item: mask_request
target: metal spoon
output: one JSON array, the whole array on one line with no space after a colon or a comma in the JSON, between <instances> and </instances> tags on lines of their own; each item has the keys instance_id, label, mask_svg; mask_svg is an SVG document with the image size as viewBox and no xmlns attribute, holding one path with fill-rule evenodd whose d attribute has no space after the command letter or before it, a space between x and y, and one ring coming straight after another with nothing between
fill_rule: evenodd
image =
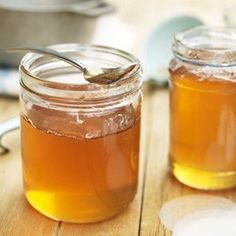
<instances>
[{"instance_id":1,"label":"metal spoon","mask_svg":"<svg viewBox=\"0 0 236 236\"><path fill-rule=\"evenodd\" d=\"M27 47L23 47L25 48L11 48L6 51L11 53L24 51L29 52L33 52L41 54L50 56L61 60L77 68L81 71L82 71L84 78L91 83L95 83L101 85L107 85L115 82L119 80L125 76L129 74L136 68L140 67L140 65L135 63L127 66L126 67L108 68L102 68L88 67L79 62L73 58L69 56L67 56L61 53L49 48Z\"/></svg>"}]
</instances>

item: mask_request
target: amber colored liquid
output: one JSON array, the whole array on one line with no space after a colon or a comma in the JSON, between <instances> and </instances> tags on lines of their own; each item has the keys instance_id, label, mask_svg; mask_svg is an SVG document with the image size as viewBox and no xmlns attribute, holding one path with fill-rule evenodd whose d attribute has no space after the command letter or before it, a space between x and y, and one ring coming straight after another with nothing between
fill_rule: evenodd
<instances>
[{"instance_id":1,"label":"amber colored liquid","mask_svg":"<svg viewBox=\"0 0 236 236\"><path fill-rule=\"evenodd\" d=\"M170 159L174 174L182 182L194 187L204 189L221 189L231 187L236 185L236 82L213 77L207 78L202 78L189 72L184 67L171 72L170 120Z\"/></svg>"},{"instance_id":2,"label":"amber colored liquid","mask_svg":"<svg viewBox=\"0 0 236 236\"><path fill-rule=\"evenodd\" d=\"M26 197L33 207L42 213L54 219L72 222L90 222L102 220L118 213L123 210L134 197L136 192L138 172L139 141L140 125L139 120L131 127L120 132L111 134L101 137L88 139L76 138L53 134L37 128L31 125L23 116L21 120L22 138L22 150L24 182Z\"/></svg>"}]
</instances>

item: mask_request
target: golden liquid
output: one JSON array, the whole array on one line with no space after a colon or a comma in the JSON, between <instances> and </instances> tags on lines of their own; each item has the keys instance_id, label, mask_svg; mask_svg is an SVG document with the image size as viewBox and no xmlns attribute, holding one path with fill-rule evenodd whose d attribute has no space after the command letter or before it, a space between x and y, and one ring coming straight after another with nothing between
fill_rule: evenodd
<instances>
[{"instance_id":1,"label":"golden liquid","mask_svg":"<svg viewBox=\"0 0 236 236\"><path fill-rule=\"evenodd\" d=\"M170 108L171 115L170 120L170 160L174 175L182 182L193 187L204 189L219 189L228 188L236 185L236 82L234 82L212 77L208 78L202 78L189 72L182 67L175 71L171 71L171 85Z\"/></svg>"},{"instance_id":2,"label":"golden liquid","mask_svg":"<svg viewBox=\"0 0 236 236\"><path fill-rule=\"evenodd\" d=\"M118 133L110 134L102 137L87 139L69 137L46 132L33 126L23 116L21 120L22 144L23 169L25 193L28 200L32 206L42 213L54 219L71 222L92 222L102 220L118 213L123 210L134 197L136 192L138 172L139 141L140 125L139 120L131 127Z\"/></svg>"}]
</instances>

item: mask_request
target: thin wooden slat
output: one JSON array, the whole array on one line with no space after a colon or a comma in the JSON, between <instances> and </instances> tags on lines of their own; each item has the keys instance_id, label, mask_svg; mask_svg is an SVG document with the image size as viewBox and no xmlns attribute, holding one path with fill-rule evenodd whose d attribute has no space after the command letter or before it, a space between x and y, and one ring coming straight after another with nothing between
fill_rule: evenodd
<instances>
[{"instance_id":1,"label":"thin wooden slat","mask_svg":"<svg viewBox=\"0 0 236 236\"><path fill-rule=\"evenodd\" d=\"M165 233L162 227L159 226L158 219L158 212L161 204L163 200L163 192L165 188L164 184L166 176L167 158L167 152L168 146L167 142L168 138L167 127L168 117L167 108L168 110L167 100L167 96L166 91L158 90L154 94L149 101L152 107L152 119L149 125L152 127L152 132L150 136L150 140L148 148L147 166L144 192L144 196L141 228L140 235L156 235L161 236ZM158 232L159 234L155 233Z\"/></svg>"},{"instance_id":2,"label":"thin wooden slat","mask_svg":"<svg viewBox=\"0 0 236 236\"><path fill-rule=\"evenodd\" d=\"M148 124L150 119L150 115L149 96L149 92L147 88L144 88L144 97L142 111L142 123L141 148L140 161L139 184L137 194L134 200L130 205L124 212L117 216L109 220L98 223L90 224L72 224L62 223L59 236L68 236L79 235L88 236L92 235L101 236L118 235L116 236L122 235L121 236L125 235L134 236L138 235L139 230L140 212L142 200L143 181L145 162L147 142L150 131Z\"/></svg>"}]
</instances>

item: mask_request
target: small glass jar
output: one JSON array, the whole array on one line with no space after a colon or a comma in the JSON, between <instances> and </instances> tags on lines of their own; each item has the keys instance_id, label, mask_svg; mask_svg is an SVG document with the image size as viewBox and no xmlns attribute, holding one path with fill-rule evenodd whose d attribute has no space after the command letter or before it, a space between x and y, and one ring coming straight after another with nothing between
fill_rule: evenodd
<instances>
[{"instance_id":1,"label":"small glass jar","mask_svg":"<svg viewBox=\"0 0 236 236\"><path fill-rule=\"evenodd\" d=\"M104 86L86 82L78 69L72 67L64 62L42 55L29 53L23 59L20 66L21 80L21 92L20 96L21 110L21 131L23 175L25 195L30 204L41 213L56 220L84 223L103 220L121 212L132 200L136 193L138 177L141 100L141 86L140 67L134 70L122 80L112 84ZM140 63L137 59L130 54L119 50L107 47L72 44L53 45L51 48L74 58L86 65L105 68L125 66L131 63Z\"/></svg>"},{"instance_id":2,"label":"small glass jar","mask_svg":"<svg viewBox=\"0 0 236 236\"><path fill-rule=\"evenodd\" d=\"M236 31L229 28L215 28L199 27L178 33L175 37L173 45L174 58L170 63L169 69L170 73L170 143L169 158L172 171L176 178L185 184L195 188L212 190L219 189L224 189L236 186Z\"/></svg>"}]
</instances>

